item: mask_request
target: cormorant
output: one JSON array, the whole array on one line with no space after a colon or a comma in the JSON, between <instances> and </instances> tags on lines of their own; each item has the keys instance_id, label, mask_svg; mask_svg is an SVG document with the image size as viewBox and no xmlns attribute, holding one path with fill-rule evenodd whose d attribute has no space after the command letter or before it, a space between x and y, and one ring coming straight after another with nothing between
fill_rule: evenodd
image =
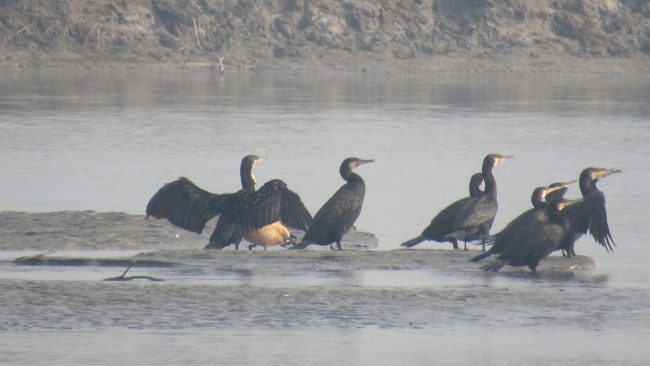
<instances>
[{"instance_id":1,"label":"cormorant","mask_svg":"<svg viewBox=\"0 0 650 366\"><path fill-rule=\"evenodd\" d=\"M557 188L559 187L561 189L554 190L548 194L546 198L546 202L552 202L550 201L560 200L564 198L564 196L568 190L568 186L578 181L576 180L570 180L572 181L564 182L559 182L553 183L548 187L551 188Z\"/></svg>"},{"instance_id":2,"label":"cormorant","mask_svg":"<svg viewBox=\"0 0 650 366\"><path fill-rule=\"evenodd\" d=\"M469 260L473 262L477 262L492 255L500 253L511 244L512 238L517 236L519 231L523 227L532 223L541 223L549 221L547 210L548 203L552 200L549 199L554 192L565 190L566 192L567 183L553 183L554 187L537 187L532 193L531 198L532 208L524 212L511 221L508 225L498 233L493 235L494 241L489 250Z\"/></svg>"},{"instance_id":3,"label":"cormorant","mask_svg":"<svg viewBox=\"0 0 650 366\"><path fill-rule=\"evenodd\" d=\"M146 209L147 217L165 218L178 227L200 234L208 221L218 215L218 222L205 249L221 249L233 243L237 250L243 237L252 244L249 249L256 245L266 246L289 243L290 234L283 224L296 229L306 230L313 219L297 194L287 188L285 183L277 179L271 180L255 191L256 180L251 168L264 159L254 155L248 155L242 159L240 170L242 189L234 193L216 194L203 190L184 177L164 185L150 200Z\"/></svg>"},{"instance_id":4,"label":"cormorant","mask_svg":"<svg viewBox=\"0 0 650 366\"><path fill-rule=\"evenodd\" d=\"M360 176L352 172L353 169L363 164L374 162L374 160L363 160L355 157L351 157L346 159L341 163L339 171L341 176L347 183L340 187L337 191L320 209L315 215L311 224L303 237L301 242L295 245L290 249L305 249L309 244L325 245L329 245L332 250L335 242L338 250L341 250L341 240L344 234L348 231L360 214L365 194L365 182Z\"/></svg>"},{"instance_id":5,"label":"cormorant","mask_svg":"<svg viewBox=\"0 0 650 366\"><path fill-rule=\"evenodd\" d=\"M591 167L583 170L580 175L579 180L580 189L583 197L583 201L568 208L564 213L570 223L570 232L560 247L566 257L571 257L576 255L574 248L575 242L583 235L589 231L596 242L605 248L607 252L611 252L616 245L611 235L608 225L604 193L597 188L596 183L600 180L612 174L621 172L621 170L614 169L595 168Z\"/></svg>"},{"instance_id":6,"label":"cormorant","mask_svg":"<svg viewBox=\"0 0 650 366\"><path fill-rule=\"evenodd\" d=\"M504 243L501 251L497 258L481 267L483 271L498 271L507 264L511 266L527 266L534 274L540 261L557 249L569 232L569 220L560 212L567 206L578 203L578 200L572 201L562 199L550 202L546 209L549 221L533 221L526 225L516 227L507 243Z\"/></svg>"},{"instance_id":7,"label":"cormorant","mask_svg":"<svg viewBox=\"0 0 650 366\"><path fill-rule=\"evenodd\" d=\"M452 243L454 249L458 249L458 244L456 239L447 237L453 230L455 219L458 213L467 202L473 197L479 196L482 192L480 186L483 181L483 177L482 173L476 173L471 176L469 184L469 192L470 196L453 202L441 211L433 218L431 222L423 231L420 235L401 244L401 246L409 248L414 246L426 240L433 240L441 243L448 241Z\"/></svg>"},{"instance_id":8,"label":"cormorant","mask_svg":"<svg viewBox=\"0 0 650 366\"><path fill-rule=\"evenodd\" d=\"M459 211L455 219L451 234L447 235L449 241L455 240L472 241L480 238L483 243L483 250L485 250L485 243L489 235L489 231L495 218L498 207L497 198L497 188L496 181L493 174L492 169L503 161L513 157L496 154L489 154L484 157L482 168L482 173L485 186L483 194L471 198Z\"/></svg>"}]
</instances>

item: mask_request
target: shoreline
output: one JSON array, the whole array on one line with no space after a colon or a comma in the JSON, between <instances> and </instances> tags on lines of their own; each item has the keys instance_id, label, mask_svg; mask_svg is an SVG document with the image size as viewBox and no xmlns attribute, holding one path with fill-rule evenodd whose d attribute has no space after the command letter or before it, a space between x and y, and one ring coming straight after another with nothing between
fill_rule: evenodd
<instances>
[{"instance_id":1,"label":"shoreline","mask_svg":"<svg viewBox=\"0 0 650 366\"><path fill-rule=\"evenodd\" d=\"M650 57L618 58L583 58L567 56L550 56L530 58L512 57L494 58L431 57L408 60L378 60L370 58L362 58L349 55L343 57L344 61L338 63L339 57L331 57L331 59L283 61L273 60L259 61L253 66L246 66L224 62L224 73L235 72L263 72L312 73L391 74L395 75L450 74L492 74L515 75L556 74L587 75L618 75L650 73ZM0 69L5 70L169 70L212 70L220 73L221 66L218 61L207 59L175 60L164 62L127 62L116 60L101 61L85 59L56 61L44 64L35 64L24 62L0 62Z\"/></svg>"},{"instance_id":2,"label":"shoreline","mask_svg":"<svg viewBox=\"0 0 650 366\"><path fill-rule=\"evenodd\" d=\"M469 262L470 258L478 254L479 250L451 250L449 245L445 243L434 249L390 249L382 248L374 234L351 230L343 238L344 251L332 251L327 248L314 245L305 250L293 251L277 248L250 251L245 249L233 250L232 246L224 250L203 250L214 224L210 221L201 236L176 227L165 220L144 219L144 215L131 215L117 212L67 211L44 213L28 213L3 210L0 214L0 250L9 252L34 251L39 252L14 258L13 263L18 265L55 266L110 266L161 267L193 265L203 267L217 267L224 271L245 271L266 268L270 270L316 272L320 271L409 270L435 269L459 273L479 271L480 264ZM540 272L560 275L578 272L592 272L595 268L595 260L586 256L580 256L570 259L555 255L547 258L540 263ZM112 251L117 250L142 250L142 253L129 257L83 255L84 251ZM529 273L526 267L506 267L503 272Z\"/></svg>"}]
</instances>

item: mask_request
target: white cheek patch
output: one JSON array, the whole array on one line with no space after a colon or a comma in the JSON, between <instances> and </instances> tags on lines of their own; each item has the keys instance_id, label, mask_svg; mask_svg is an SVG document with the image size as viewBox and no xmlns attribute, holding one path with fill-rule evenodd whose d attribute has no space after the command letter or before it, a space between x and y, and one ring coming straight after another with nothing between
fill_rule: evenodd
<instances>
[{"instance_id":1,"label":"white cheek patch","mask_svg":"<svg viewBox=\"0 0 650 366\"><path fill-rule=\"evenodd\" d=\"M256 178L254 174L251 173L251 176L254 184L257 184Z\"/></svg>"}]
</instances>

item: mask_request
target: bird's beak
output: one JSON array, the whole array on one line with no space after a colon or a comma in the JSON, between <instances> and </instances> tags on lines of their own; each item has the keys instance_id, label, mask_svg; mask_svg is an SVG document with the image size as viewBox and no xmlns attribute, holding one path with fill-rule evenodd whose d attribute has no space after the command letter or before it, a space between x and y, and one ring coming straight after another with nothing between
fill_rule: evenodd
<instances>
[{"instance_id":1,"label":"bird's beak","mask_svg":"<svg viewBox=\"0 0 650 366\"><path fill-rule=\"evenodd\" d=\"M512 159L515 157L511 155L503 155L498 158L497 158L495 162L495 166L498 165L507 160Z\"/></svg>"},{"instance_id":2,"label":"bird's beak","mask_svg":"<svg viewBox=\"0 0 650 366\"><path fill-rule=\"evenodd\" d=\"M560 211L564 210L566 207L582 202L582 199L578 199L572 200L563 199L559 204L558 206Z\"/></svg>"},{"instance_id":3,"label":"bird's beak","mask_svg":"<svg viewBox=\"0 0 650 366\"><path fill-rule=\"evenodd\" d=\"M549 194L555 191L565 188L567 186L559 185L561 186L552 187L548 187L545 189L544 190L542 196L545 197Z\"/></svg>"},{"instance_id":4,"label":"bird's beak","mask_svg":"<svg viewBox=\"0 0 650 366\"><path fill-rule=\"evenodd\" d=\"M613 174L622 172L621 170L617 169L600 169L593 174L593 179L595 180L599 180Z\"/></svg>"},{"instance_id":5,"label":"bird's beak","mask_svg":"<svg viewBox=\"0 0 650 366\"><path fill-rule=\"evenodd\" d=\"M255 166L265 160L267 160L267 158L265 157L260 157L254 161L253 166Z\"/></svg>"},{"instance_id":6,"label":"bird's beak","mask_svg":"<svg viewBox=\"0 0 650 366\"><path fill-rule=\"evenodd\" d=\"M566 182L562 182L556 183L558 186L558 188L566 188L570 185L577 182L577 180L573 179L573 180Z\"/></svg>"},{"instance_id":7,"label":"bird's beak","mask_svg":"<svg viewBox=\"0 0 650 366\"><path fill-rule=\"evenodd\" d=\"M374 162L374 159L362 160L364 159L358 159L360 160L356 160L353 164L353 168L355 168L359 166L363 165L367 163L371 163Z\"/></svg>"}]
</instances>

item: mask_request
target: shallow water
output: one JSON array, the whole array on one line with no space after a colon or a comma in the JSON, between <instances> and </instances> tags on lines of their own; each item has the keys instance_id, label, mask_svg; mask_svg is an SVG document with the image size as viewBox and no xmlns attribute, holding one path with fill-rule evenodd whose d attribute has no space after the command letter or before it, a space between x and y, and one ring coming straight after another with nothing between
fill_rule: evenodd
<instances>
[{"instance_id":1,"label":"shallow water","mask_svg":"<svg viewBox=\"0 0 650 366\"><path fill-rule=\"evenodd\" d=\"M342 184L337 170L341 160L349 155L377 160L359 169L367 184L366 204L356 226L379 236L379 249L391 249L420 232L439 209L466 194L468 176L479 170L483 156L490 151L517 156L496 169L500 207L494 226L495 232L528 206L533 187L576 177L587 166L611 167L624 170L598 183L606 195L610 227L618 246L612 255L583 237L575 249L596 259L597 273L570 280L446 273L442 271L364 271L356 273L298 273L294 276L243 275L230 272L176 272L161 268L145 274L171 277L171 283L157 286L190 288L311 289L363 291L363 295L378 299L367 312L344 309L340 317L328 307L326 320L300 306L299 323L237 321L236 313L226 315L226 326L201 317L201 306L193 311L197 318L175 322L156 312L158 297L150 305L151 313L137 312L137 331L128 331L128 322L90 320L93 316L110 318L111 286L87 288L79 284L121 274L114 268L18 268L4 262L0 281L10 293L15 284L29 283L37 292L53 287L75 296L75 291L97 291L102 295L89 302L99 310L77 318L62 305L54 316L43 321L20 319L20 312L0 310L7 340L0 341L0 351L10 351L9 364L65 363L74 359L105 365L103 355L111 354L111 364L141 362L252 364L316 364L350 360L355 364L395 364L391 360L414 363L437 361L461 364L478 361L506 364L563 362L570 364L647 364L650 356L642 346L650 328L650 311L647 307L650 246L646 246L649 199L642 188L650 179L650 76L535 76L523 77L460 75L435 76L272 74L155 71L143 72L105 71L66 72L56 71L0 71L0 200L3 210L35 211L76 210L143 212L148 199L164 183L183 175L214 192L234 191L239 186L238 167L242 156L253 153L269 158L254 170L259 182L279 177L301 196L312 213ZM527 302L485 301L497 309L475 310L445 308L443 325L421 319L435 319L438 303L432 300L416 317L423 329L409 327L408 316L380 316L386 309L401 312L391 299L424 291L462 290L462 294L512 288L522 291L529 287L550 299L542 303L551 308L548 325L541 319L544 308ZM561 306L570 306L582 321L562 326ZM477 322L473 316L489 316L490 311L513 311L512 319L502 314L496 322ZM21 291L14 297L0 296L6 306L35 300ZM570 296L553 298L556 287L588 303L571 305ZM603 298L594 312L586 310L594 299L584 297L592 290ZM116 288L138 291L152 284L121 284ZM44 301L30 316L49 311ZM535 317L533 331L525 327L527 317ZM516 344L516 350L498 348L499 343ZM90 304L81 302L69 306L82 310ZM567 196L578 197L578 187L572 187ZM261 316L248 308L246 317ZM90 340L88 347L78 348L78 343ZM428 244L422 247L439 248L442 244ZM3 261L12 253L0 253Z\"/></svg>"}]
</instances>

